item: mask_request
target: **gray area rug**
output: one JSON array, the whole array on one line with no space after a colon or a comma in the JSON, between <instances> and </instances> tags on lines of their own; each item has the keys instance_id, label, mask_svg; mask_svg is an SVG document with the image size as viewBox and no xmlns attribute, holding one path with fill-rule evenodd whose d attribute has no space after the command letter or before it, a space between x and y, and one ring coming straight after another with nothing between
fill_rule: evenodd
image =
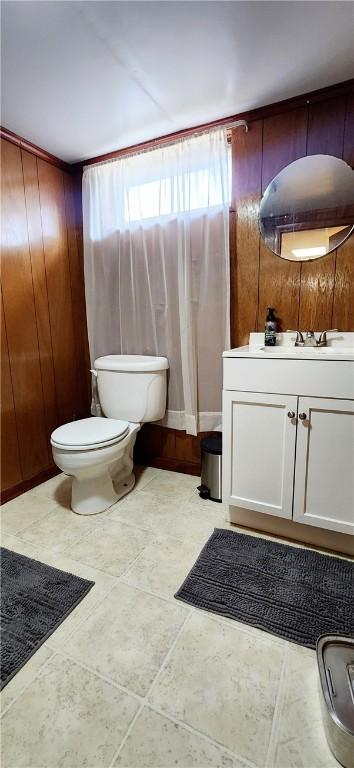
<instances>
[{"instance_id":1,"label":"gray area rug","mask_svg":"<svg viewBox=\"0 0 354 768\"><path fill-rule=\"evenodd\" d=\"M354 636L354 566L352 562L309 550L290 546L269 540L221 529L215 529L175 597L193 606L243 622L307 647L315 648L318 637L323 634L336 634Z\"/></svg>"},{"instance_id":2,"label":"gray area rug","mask_svg":"<svg viewBox=\"0 0 354 768\"><path fill-rule=\"evenodd\" d=\"M54 568L1 547L1 675L0 690L3 688L84 597L95 583Z\"/></svg>"}]
</instances>

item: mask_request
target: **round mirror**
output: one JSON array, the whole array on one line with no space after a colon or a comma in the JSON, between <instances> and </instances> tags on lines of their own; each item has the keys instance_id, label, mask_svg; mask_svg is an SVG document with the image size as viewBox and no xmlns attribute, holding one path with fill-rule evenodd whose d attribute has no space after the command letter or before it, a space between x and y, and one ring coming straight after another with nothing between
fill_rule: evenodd
<instances>
[{"instance_id":1,"label":"round mirror","mask_svg":"<svg viewBox=\"0 0 354 768\"><path fill-rule=\"evenodd\" d=\"M347 239L354 229L354 171L344 161L329 155L314 155L301 158L284 168L272 181L267 188L262 198L259 217L261 234L268 247L276 254L285 259L295 261L306 261L319 258L336 249Z\"/></svg>"}]
</instances>

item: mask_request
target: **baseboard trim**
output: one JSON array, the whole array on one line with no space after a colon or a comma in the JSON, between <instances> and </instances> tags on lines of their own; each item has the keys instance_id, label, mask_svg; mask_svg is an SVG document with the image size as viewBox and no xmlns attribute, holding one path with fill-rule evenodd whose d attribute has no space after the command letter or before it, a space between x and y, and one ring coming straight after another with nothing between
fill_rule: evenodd
<instances>
[{"instance_id":1,"label":"baseboard trim","mask_svg":"<svg viewBox=\"0 0 354 768\"><path fill-rule=\"evenodd\" d=\"M291 541L309 545L318 549L326 550L332 553L336 552L354 557L354 537L348 534L328 530L299 523L294 521L281 518L262 513L233 506L229 506L229 520L232 524L281 538Z\"/></svg>"},{"instance_id":2,"label":"baseboard trim","mask_svg":"<svg viewBox=\"0 0 354 768\"><path fill-rule=\"evenodd\" d=\"M188 474L199 477L201 471L200 462L191 462L174 458L159 457L154 459L149 459L148 465L155 468L177 472L181 473Z\"/></svg>"},{"instance_id":3,"label":"baseboard trim","mask_svg":"<svg viewBox=\"0 0 354 768\"><path fill-rule=\"evenodd\" d=\"M2 490L0 497L1 504L3 504L30 490L40 484L60 473L60 470L56 467L49 467L31 478L25 480L7 489Z\"/></svg>"},{"instance_id":4,"label":"baseboard trim","mask_svg":"<svg viewBox=\"0 0 354 768\"><path fill-rule=\"evenodd\" d=\"M56 467L50 467L31 478L23 481L7 489L2 490L0 496L0 502L3 504L30 490L40 484L60 473L60 470ZM148 466L150 466L165 470L168 470L200 477L200 463L196 462L191 462L170 458L160 457L155 459L149 460Z\"/></svg>"}]
</instances>

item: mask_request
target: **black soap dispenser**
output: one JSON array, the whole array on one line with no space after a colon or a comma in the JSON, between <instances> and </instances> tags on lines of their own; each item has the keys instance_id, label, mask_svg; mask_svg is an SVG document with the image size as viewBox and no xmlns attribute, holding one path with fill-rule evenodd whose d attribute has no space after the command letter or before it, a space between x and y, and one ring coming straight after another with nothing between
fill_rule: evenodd
<instances>
[{"instance_id":1,"label":"black soap dispenser","mask_svg":"<svg viewBox=\"0 0 354 768\"><path fill-rule=\"evenodd\" d=\"M276 346L277 330L277 320L274 313L276 309L272 308L268 308L265 326L265 346Z\"/></svg>"}]
</instances>

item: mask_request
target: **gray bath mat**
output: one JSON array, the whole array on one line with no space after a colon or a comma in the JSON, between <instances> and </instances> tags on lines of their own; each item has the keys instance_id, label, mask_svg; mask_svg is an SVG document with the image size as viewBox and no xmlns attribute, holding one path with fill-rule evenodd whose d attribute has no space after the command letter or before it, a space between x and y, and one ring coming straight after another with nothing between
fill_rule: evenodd
<instances>
[{"instance_id":1,"label":"gray bath mat","mask_svg":"<svg viewBox=\"0 0 354 768\"><path fill-rule=\"evenodd\" d=\"M1 676L0 689L3 688L91 589L94 583L54 568L1 547Z\"/></svg>"},{"instance_id":2,"label":"gray bath mat","mask_svg":"<svg viewBox=\"0 0 354 768\"><path fill-rule=\"evenodd\" d=\"M183 584L176 594L176 598L197 607L252 625L288 640L315 649L317 638L322 634L337 634L354 636L354 563L314 551L290 546L259 537L250 536L222 529L215 529Z\"/></svg>"}]
</instances>

